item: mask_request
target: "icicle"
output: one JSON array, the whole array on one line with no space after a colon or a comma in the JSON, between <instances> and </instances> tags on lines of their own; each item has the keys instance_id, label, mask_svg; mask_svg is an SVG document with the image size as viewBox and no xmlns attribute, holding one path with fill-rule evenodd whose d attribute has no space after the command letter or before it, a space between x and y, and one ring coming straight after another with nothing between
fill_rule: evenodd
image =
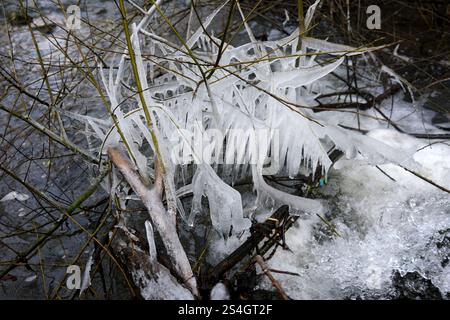
<instances>
[{"instance_id":1,"label":"icicle","mask_svg":"<svg viewBox=\"0 0 450 320\"><path fill-rule=\"evenodd\" d=\"M229 1L230 0L226 0L215 10L208 16L202 24L202 26L198 28L194 34L188 39L186 43L188 47L192 48L192 47L198 40L203 33L205 28L207 28L214 18L220 11Z\"/></svg>"},{"instance_id":2,"label":"icicle","mask_svg":"<svg viewBox=\"0 0 450 320\"><path fill-rule=\"evenodd\" d=\"M192 211L194 215L201 210L201 198L204 194L208 199L211 218L213 227L220 233L223 238L227 239L231 233L238 233L249 228L251 224L249 220L243 217L243 213L241 197L240 193L235 190L223 182L212 169L209 165L201 164L198 167L193 179L193 185L194 195L192 207Z\"/></svg>"},{"instance_id":3,"label":"icicle","mask_svg":"<svg viewBox=\"0 0 450 320\"><path fill-rule=\"evenodd\" d=\"M91 285L91 280L90 273L93 263L93 257L94 249L92 249L89 256L88 260L86 263L85 269L82 280L80 290L79 296L81 296L84 291Z\"/></svg>"},{"instance_id":4,"label":"icicle","mask_svg":"<svg viewBox=\"0 0 450 320\"><path fill-rule=\"evenodd\" d=\"M274 188L267 184L262 177L261 168L258 168L258 166L253 166L252 171L254 186L258 193L258 197L267 197L277 202L280 206L283 204L288 205L294 209L304 212L316 214L322 214L326 212L324 205L320 201L301 197L292 195Z\"/></svg>"},{"instance_id":5,"label":"icicle","mask_svg":"<svg viewBox=\"0 0 450 320\"><path fill-rule=\"evenodd\" d=\"M308 9L305 18L305 27L307 30L314 16L315 11L317 7L320 2L320 0L316 0Z\"/></svg>"}]
</instances>

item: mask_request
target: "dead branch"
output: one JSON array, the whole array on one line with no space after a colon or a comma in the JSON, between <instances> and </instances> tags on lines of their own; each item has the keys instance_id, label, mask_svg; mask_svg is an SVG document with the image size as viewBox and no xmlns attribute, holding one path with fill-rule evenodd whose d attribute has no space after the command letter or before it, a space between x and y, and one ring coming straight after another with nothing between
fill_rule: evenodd
<instances>
[{"instance_id":1,"label":"dead branch","mask_svg":"<svg viewBox=\"0 0 450 320\"><path fill-rule=\"evenodd\" d=\"M446 140L450 139L450 134L439 134L419 133L410 133L404 132L403 130L399 132L421 139L438 140ZM340 124L339 123L339 127L350 130L359 132L363 134L367 134L370 130L360 129L356 128Z\"/></svg>"},{"instance_id":2,"label":"dead branch","mask_svg":"<svg viewBox=\"0 0 450 320\"><path fill-rule=\"evenodd\" d=\"M253 250L257 248L258 244L271 234L278 224L277 222L282 220L289 216L289 207L285 205L274 212L265 222L256 225L252 227L252 234L245 242L212 269L208 276L208 283L212 285L216 284L224 275L228 271L232 269L237 264L244 259L247 255L251 254Z\"/></svg>"},{"instance_id":3,"label":"dead branch","mask_svg":"<svg viewBox=\"0 0 450 320\"><path fill-rule=\"evenodd\" d=\"M263 258L259 255L255 256L255 260L260 266L263 272L270 280L272 284L277 290L283 299L284 300L290 300L290 299L284 290L281 285L273 276L270 271L270 270L267 265Z\"/></svg>"},{"instance_id":4,"label":"dead branch","mask_svg":"<svg viewBox=\"0 0 450 320\"><path fill-rule=\"evenodd\" d=\"M143 248L140 241L126 226L122 225L117 226L115 235L112 244L112 248L118 255L121 263L128 268L135 284L139 287L141 295L145 300L172 300L181 298L190 300L194 297L187 288L183 287L164 265L160 264L157 260L156 248L154 240L153 228L148 220L145 224L147 239L149 243L149 249L147 253Z\"/></svg>"},{"instance_id":5,"label":"dead branch","mask_svg":"<svg viewBox=\"0 0 450 320\"><path fill-rule=\"evenodd\" d=\"M139 174L133 169L131 164L118 148L110 147L108 150L108 154L111 160L118 168L122 174L134 191L140 198L148 211L153 225L161 238L167 254L169 256L173 269L176 274L189 289L194 296L199 296L196 280L194 276L187 256L179 240L176 228L176 220L173 214L169 213L165 208L162 201L162 174L157 172L155 174L156 179L154 185L150 186L146 186ZM160 167L156 164L155 171L160 171Z\"/></svg>"},{"instance_id":6,"label":"dead branch","mask_svg":"<svg viewBox=\"0 0 450 320\"><path fill-rule=\"evenodd\" d=\"M344 109L350 109L355 108L361 110L367 110L379 104L384 100L398 92L401 88L401 85L396 84L389 88L381 94L375 97L370 97L368 102L364 103L356 102L344 103L326 104L322 104L314 108L314 112L318 112L329 111Z\"/></svg>"}]
</instances>

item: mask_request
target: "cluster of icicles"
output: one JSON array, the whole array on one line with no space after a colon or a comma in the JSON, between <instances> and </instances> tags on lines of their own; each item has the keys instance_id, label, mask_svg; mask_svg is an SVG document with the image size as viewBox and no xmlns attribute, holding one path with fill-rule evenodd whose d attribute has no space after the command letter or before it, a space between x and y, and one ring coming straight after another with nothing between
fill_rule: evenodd
<instances>
[{"instance_id":1,"label":"cluster of icicles","mask_svg":"<svg viewBox=\"0 0 450 320\"><path fill-rule=\"evenodd\" d=\"M250 42L237 48L225 43L217 68L205 83L202 74L210 74L209 68L217 63L219 39L203 33L227 2L218 7L190 37L182 47L148 30L149 20L147 16L139 25L133 24L131 39L144 98L151 117L161 156L166 168L166 196L169 210L177 210L188 223L192 223L196 213L202 209L202 197L207 197L213 227L226 238L232 232L240 232L250 227L250 220L244 216L240 193L217 174L218 164L205 161L195 164L192 181L180 184L179 179L175 179L178 164L171 162L171 151L181 143L190 146L185 132L204 132L211 129L227 132L231 130L265 129L277 134L278 147L274 148L271 143L276 134L257 144L258 152L268 157L275 154L280 162L279 169L293 177L302 169L314 173L320 164L324 176L332 163L327 154L331 147L342 150L348 158L361 157L374 164L389 162L400 163L405 161L405 155L371 138L346 130L317 118L310 108L316 105L315 99L322 88L321 80L341 65L346 55L362 54L367 51L304 36L298 49L299 33L298 29L285 38L275 41L257 41L248 26L244 21ZM85 121L92 149L103 152L109 144L124 144L117 130L118 126L128 145L128 155L134 162L141 176L151 179L153 172L151 168L155 150L141 101L132 89L136 85L127 51L118 59L114 60L108 72L100 71L117 125L113 121L77 115ZM243 175L251 175L257 196L257 205L269 200L277 204L288 204L292 209L310 213L322 213L327 209L320 201L291 195L269 186L263 179L264 166L259 162L255 164L228 166L230 171L238 171ZM178 197L189 192L193 192L193 203L189 215L185 211ZM319 64L316 59L320 55L297 56L308 51L313 52L328 52L326 61ZM305 22L308 29L319 0L307 10ZM245 154L250 151L249 141L240 139ZM217 157L217 149L211 149L210 158ZM225 150L228 144L224 140L221 149Z\"/></svg>"}]
</instances>

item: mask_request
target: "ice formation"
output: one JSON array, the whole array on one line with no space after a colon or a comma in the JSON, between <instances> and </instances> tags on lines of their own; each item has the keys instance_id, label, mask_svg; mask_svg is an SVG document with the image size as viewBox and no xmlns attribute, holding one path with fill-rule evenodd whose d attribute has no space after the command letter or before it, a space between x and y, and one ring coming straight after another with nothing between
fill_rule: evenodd
<instances>
[{"instance_id":1,"label":"ice formation","mask_svg":"<svg viewBox=\"0 0 450 320\"><path fill-rule=\"evenodd\" d=\"M292 252L280 249L268 263L275 269L299 273L301 276L276 275L278 279L291 297L297 299L389 298L397 296L392 280L395 270L404 275L409 272L417 272L439 289L442 294L450 292L450 266L445 263L449 253L447 247L439 245L449 237L450 216L449 212L450 200L447 194L420 180L396 165L389 164L380 166L395 182L371 165L353 165L334 171L329 178L329 183L324 192L328 193L334 203L332 214L332 222L341 236L323 236L323 224L318 217L311 217L299 221L297 226L288 232L286 241ZM378 129L370 132L370 136L381 141L386 141L393 147L413 148L419 150L414 155L414 159L422 165L420 173L432 178L448 188L450 172L450 146L440 143L430 146L425 142L391 130ZM269 282L264 282L262 287L270 287Z\"/></svg>"},{"instance_id":2,"label":"ice formation","mask_svg":"<svg viewBox=\"0 0 450 320\"><path fill-rule=\"evenodd\" d=\"M132 44L145 103L135 95L134 99L127 97L134 94L128 89L135 86L126 52L118 59L112 59L107 77L104 70L100 71L110 104L111 123L78 114L77 118L85 121L93 150L102 152L108 145L122 143L142 176L151 179L152 171L149 167L155 154L154 133L157 138L162 158L166 168L166 194L169 210L179 210L186 220L192 222L193 216L187 217L177 197L175 188L180 186L180 181L175 176L176 164L171 161L171 151L182 143L186 143L184 132L205 131L213 129L226 133L234 130L263 129L277 132L278 150L272 147L275 134L263 143L257 142L258 153L268 158L270 154L280 160L279 170L286 170L290 176L295 176L302 167L314 174L319 164L324 175L331 164L327 154L330 143L345 152L348 157L363 156L365 161L377 164L402 161L409 155L391 151L386 145L317 118L311 110L318 90L323 90L328 82L324 80L329 73L339 68L345 58L340 57L318 63L317 56L301 57L299 67L296 56L308 49L314 51L328 51L332 54L359 54L369 51L374 48L358 49L307 37L303 39L301 51L297 49L299 30L280 40L262 42L256 41L247 25L250 42L238 47L228 44L220 56L220 65L225 67L209 70L199 65L198 61L206 61L214 66L219 56L217 44L221 41L205 34L200 26L181 47L145 28L149 21L132 26ZM216 149L212 148L206 158L219 160L219 163L208 163L204 161L197 165L192 183L194 194L193 214L200 209L202 195L208 198L213 226L223 236L249 228L249 221L243 217L240 195L222 180L213 170L221 162ZM275 189L266 184L262 177L264 173L263 164L259 162L248 171L252 176L259 198L271 198L276 202L287 203L295 209L312 213L322 213L326 211L321 202L291 195ZM250 151L250 137L240 140L246 156ZM188 148L183 148L183 152L196 159L195 146L188 144ZM223 5L205 19L204 27L208 26ZM307 12L306 23L310 23L317 1ZM151 130L146 120L146 109L154 126ZM143 58L144 54L156 52L149 61ZM228 141L222 141L221 150L226 151ZM239 171L239 164L235 164L231 172ZM257 60L252 65L246 62Z\"/></svg>"},{"instance_id":3,"label":"ice formation","mask_svg":"<svg viewBox=\"0 0 450 320\"><path fill-rule=\"evenodd\" d=\"M21 201L25 201L30 198L29 197L27 194L20 193L16 191L12 191L1 198L0 202L10 201L13 200Z\"/></svg>"},{"instance_id":4,"label":"ice formation","mask_svg":"<svg viewBox=\"0 0 450 320\"><path fill-rule=\"evenodd\" d=\"M216 284L211 291L210 298L212 300L228 300L230 299L230 295L228 290L226 286L222 283L220 282Z\"/></svg>"},{"instance_id":5,"label":"ice formation","mask_svg":"<svg viewBox=\"0 0 450 320\"><path fill-rule=\"evenodd\" d=\"M146 179L153 179L152 164L157 151L152 133L156 135L166 171L165 182L168 207L179 211L189 224L202 208L202 196L207 198L213 227L225 239L234 233L245 231L251 224L243 212L241 195L224 180L227 176L235 177L240 168L239 164L222 168L223 177L218 171L220 157L215 147L207 151L206 158L218 160L212 164L202 161L193 167L182 163L182 171L194 170L190 182L174 174L178 164L172 162L171 151L183 144L188 146L181 149L183 158L203 159L184 133L200 131L203 135L211 128L225 133L233 130L264 129L277 133L279 148L271 147L275 140L274 134L264 143L257 144L258 152L268 158L276 153L280 170L293 177L303 168L314 175L320 165L322 175L327 175L331 164L328 154L330 147L342 150L349 162L340 162L339 180L342 184L337 199L342 212L334 221L342 237L320 243L315 241L314 234L319 220L316 214L328 214L330 209L320 201L291 195L267 184L263 178L264 170L262 162L243 172L251 175L257 195L257 205L262 205L267 198L311 215L289 234L287 240L295 254L280 250L270 262L279 269L294 270L300 274L300 278L280 277L293 298L343 298L350 287L376 291L389 282L392 270L419 270L445 292L449 291L448 275L437 262L439 253L427 248L430 237L439 237L439 231L450 225L448 215L443 208L448 207L448 200L438 192L430 190L429 197L410 197L413 189L420 190L430 188L399 167L425 171L424 175L433 176L430 164L436 163L443 168L442 155L416 152L417 141L412 145L405 142L410 138L381 132L364 135L338 127L340 119L312 113L311 108L317 105L315 98L333 86L327 75L342 68L343 54L358 55L377 48L354 48L307 37L303 38L301 51L298 47L299 29L277 41L257 41L246 24L250 42L235 48L229 43L219 57L218 44L221 40L204 34L203 28L196 29L183 46L173 43L146 28L149 17L139 24L132 26L132 43L145 103L131 90L135 85L126 51L119 59L111 58L111 69L100 71L110 104L110 122L78 114L76 118L85 122L92 152L102 153L108 145L123 144L139 172ZM193 192L193 203L190 217L185 212L178 197L186 188ZM420 259L422 252L431 269L422 271L420 261L406 261L410 250L417 252L415 259ZM372 165L382 166L399 180L394 185ZM314 55L296 58L307 50L314 52L328 52L332 59L326 60ZM250 137L240 140L245 154L250 153ZM208 27L223 5L207 17L203 26ZM307 13L306 24L310 23L318 0ZM208 69L198 61L214 65L217 61L221 68ZM382 70L404 84L401 80L386 67ZM145 115L146 107L153 126L152 132ZM441 146L434 146L433 152L448 152ZM228 144L223 140L219 151L226 151ZM435 175L438 181L449 172L442 169L442 175ZM397 145L386 145L393 141L402 141ZM382 134L388 134L388 139L379 139Z\"/></svg>"}]
</instances>

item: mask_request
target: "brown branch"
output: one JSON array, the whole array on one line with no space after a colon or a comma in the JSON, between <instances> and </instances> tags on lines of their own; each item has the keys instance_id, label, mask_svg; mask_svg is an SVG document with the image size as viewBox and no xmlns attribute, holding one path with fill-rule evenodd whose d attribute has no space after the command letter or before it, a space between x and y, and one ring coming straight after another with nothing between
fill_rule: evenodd
<instances>
[{"instance_id":1,"label":"brown branch","mask_svg":"<svg viewBox=\"0 0 450 320\"><path fill-rule=\"evenodd\" d=\"M419 133L409 133L401 131L401 133L403 133L420 139L439 140L446 140L450 139L450 134L439 134ZM338 126L343 128L346 129L359 132L363 134L367 134L370 130L360 129L340 124Z\"/></svg>"},{"instance_id":2,"label":"brown branch","mask_svg":"<svg viewBox=\"0 0 450 320\"><path fill-rule=\"evenodd\" d=\"M314 112L319 112L336 110L343 109L353 109L355 108L361 110L367 110L379 104L388 97L393 95L399 91L401 86L397 84L391 87L385 91L381 94L375 97L372 97L369 101L365 103L356 102L344 103L326 104L322 104L319 106L313 108Z\"/></svg>"},{"instance_id":3,"label":"brown branch","mask_svg":"<svg viewBox=\"0 0 450 320\"><path fill-rule=\"evenodd\" d=\"M441 190L445 192L450 193L450 190L442 186L427 178L414 171L411 170L405 167L401 166L403 169L426 182Z\"/></svg>"},{"instance_id":4,"label":"brown branch","mask_svg":"<svg viewBox=\"0 0 450 320\"><path fill-rule=\"evenodd\" d=\"M255 256L255 260L260 266L263 272L270 280L272 284L277 290L283 299L284 300L290 300L290 299L284 290L281 285L273 276L270 271L270 270L267 265L263 258L259 255Z\"/></svg>"},{"instance_id":5,"label":"brown branch","mask_svg":"<svg viewBox=\"0 0 450 320\"><path fill-rule=\"evenodd\" d=\"M285 205L276 210L265 222L252 227L252 233L246 241L212 269L208 276L208 284L213 285L217 283L224 275L226 273L253 251L264 238L271 234L278 224L277 222L282 220L289 216L289 207Z\"/></svg>"}]
</instances>

